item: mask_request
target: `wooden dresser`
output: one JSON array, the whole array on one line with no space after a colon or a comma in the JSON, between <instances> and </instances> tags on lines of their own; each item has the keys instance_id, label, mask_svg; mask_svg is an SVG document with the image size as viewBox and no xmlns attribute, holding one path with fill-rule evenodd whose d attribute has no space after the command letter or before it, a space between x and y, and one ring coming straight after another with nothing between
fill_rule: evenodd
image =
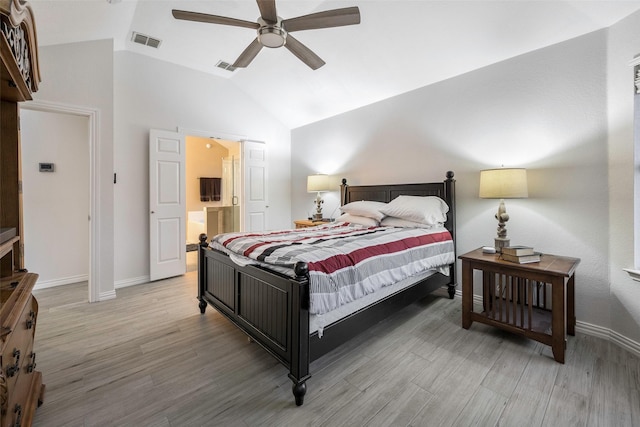
<instances>
[{"instance_id":1,"label":"wooden dresser","mask_svg":"<svg viewBox=\"0 0 640 427\"><path fill-rule=\"evenodd\" d=\"M40 81L37 52L37 43L34 17L29 3L23 0L0 0L0 164L0 300L0 427L30 426L36 408L42 401L44 388L41 373L36 370L36 356L33 350L38 307L32 291L38 276L24 269L22 233L21 172L20 147L19 103L30 100Z\"/></svg>"},{"instance_id":2,"label":"wooden dresser","mask_svg":"<svg viewBox=\"0 0 640 427\"><path fill-rule=\"evenodd\" d=\"M36 355L33 349L38 308L37 302L31 293L37 279L37 274L25 272L16 272L0 278L0 426L30 426L36 408L42 403L44 389L41 372L36 371ZM4 254L3 259L7 257L13 258L12 248L18 236L8 241L0 244L0 254Z\"/></svg>"}]
</instances>

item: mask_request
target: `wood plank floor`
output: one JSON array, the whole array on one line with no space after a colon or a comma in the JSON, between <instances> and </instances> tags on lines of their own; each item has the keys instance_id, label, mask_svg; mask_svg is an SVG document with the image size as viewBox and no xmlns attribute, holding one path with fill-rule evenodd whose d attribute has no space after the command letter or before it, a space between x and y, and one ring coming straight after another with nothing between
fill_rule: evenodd
<instances>
[{"instance_id":1,"label":"wood plank floor","mask_svg":"<svg viewBox=\"0 0 640 427\"><path fill-rule=\"evenodd\" d=\"M37 368L42 371L46 386L45 403L36 411L35 426L346 426L497 426L640 426L640 362L637 356L603 340L579 334L569 338L565 365L554 362L549 347L475 323L469 331L461 328L461 301L447 299L444 292L414 304L337 350L314 362L304 406L295 407L288 371L212 309L200 316L196 298L195 271L186 276L117 290L117 299L95 304L86 303L87 283L35 291L40 307L36 333Z\"/></svg>"}]
</instances>

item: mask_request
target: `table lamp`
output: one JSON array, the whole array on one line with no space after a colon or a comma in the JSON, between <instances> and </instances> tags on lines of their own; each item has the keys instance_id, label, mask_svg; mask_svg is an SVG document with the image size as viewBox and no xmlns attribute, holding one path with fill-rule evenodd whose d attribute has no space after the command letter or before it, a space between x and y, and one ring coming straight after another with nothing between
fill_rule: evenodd
<instances>
[{"instance_id":1,"label":"table lamp","mask_svg":"<svg viewBox=\"0 0 640 427\"><path fill-rule=\"evenodd\" d=\"M505 206L504 199L517 198L528 198L528 193L526 169L522 168L502 168L498 169L481 170L480 179L479 198L485 198L500 199L498 210L495 216L498 221L497 236L495 239L495 248L498 253L502 253L502 247L510 245L510 240L507 236L506 223L509 219Z\"/></svg>"},{"instance_id":2,"label":"table lamp","mask_svg":"<svg viewBox=\"0 0 640 427\"><path fill-rule=\"evenodd\" d=\"M330 176L323 174L317 174L308 176L307 181L307 192L318 192L314 203L316 204L316 212L313 216L312 219L316 221L322 220L322 207L323 201L321 197L320 192L331 191L332 189L330 185Z\"/></svg>"}]
</instances>

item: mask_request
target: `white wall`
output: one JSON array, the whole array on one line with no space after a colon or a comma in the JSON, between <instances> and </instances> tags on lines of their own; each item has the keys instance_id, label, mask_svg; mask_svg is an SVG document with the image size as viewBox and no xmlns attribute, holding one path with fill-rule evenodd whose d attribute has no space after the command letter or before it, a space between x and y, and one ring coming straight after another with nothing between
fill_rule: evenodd
<instances>
[{"instance_id":1,"label":"white wall","mask_svg":"<svg viewBox=\"0 0 640 427\"><path fill-rule=\"evenodd\" d=\"M290 225L290 131L267 112L256 106L248 96L237 89L231 81L127 52L114 53L111 39L39 48L42 80L35 99L99 110L98 152L100 185L97 197L100 205L101 227L98 238L102 256L98 265L100 277L98 292L103 298L115 295L115 287L145 282L149 276L148 219L148 133L150 128L175 130L179 128L241 136L266 142L268 147L269 177L270 227L278 228ZM113 172L117 172L118 184L113 184Z\"/></svg>"},{"instance_id":2,"label":"white wall","mask_svg":"<svg viewBox=\"0 0 640 427\"><path fill-rule=\"evenodd\" d=\"M544 252L582 258L576 274L576 309L578 320L608 328L612 327L609 294L609 198L608 194L606 66L607 31L600 31L505 61L332 118L292 130L292 217L305 217L307 206L313 197L304 191L305 176L317 170L345 177L353 184L406 183L444 180L446 170L454 170L457 181L457 249L460 254L484 245L491 245L495 236L497 200L478 199L479 170L503 166L526 167L529 172L529 199L507 200L507 210L511 217L507 225L512 244L528 244Z\"/></svg>"},{"instance_id":3,"label":"white wall","mask_svg":"<svg viewBox=\"0 0 640 427\"><path fill-rule=\"evenodd\" d=\"M610 27L608 46L609 57L608 76L608 105L609 133L608 160L610 189L609 220L610 240L609 238L611 291L610 297L612 318L611 327L616 333L640 343L640 283L632 280L622 269L627 268L634 268L634 247L633 238L634 226L633 201L634 183L633 108L634 84L633 67L629 66L630 61L640 53L640 11ZM640 218L636 218L636 222L640 225Z\"/></svg>"},{"instance_id":4,"label":"white wall","mask_svg":"<svg viewBox=\"0 0 640 427\"><path fill-rule=\"evenodd\" d=\"M98 230L97 243L100 247L100 254L96 264L99 280L94 286L100 299L114 296L113 263L114 243L113 212L113 94L113 44L111 40L96 41L43 47L39 47L39 60L42 79L38 92L33 95L35 100L98 110L98 131L96 147L98 191L96 196L99 205L98 210L100 229Z\"/></svg>"},{"instance_id":5,"label":"white wall","mask_svg":"<svg viewBox=\"0 0 640 427\"><path fill-rule=\"evenodd\" d=\"M287 128L252 101L250 97L236 88L232 81L128 52L115 53L115 170L118 176L118 183L115 187L115 273L116 287L145 282L149 276L148 217L148 134L150 128L173 130L178 128L209 132L213 135L239 135L249 139L263 141L267 143L269 170L269 228L278 228L290 225L290 133Z\"/></svg>"},{"instance_id":6,"label":"white wall","mask_svg":"<svg viewBox=\"0 0 640 427\"><path fill-rule=\"evenodd\" d=\"M80 282L88 280L89 264L89 226L88 222L89 204L89 121L86 117L21 109L21 143L25 264L26 268L39 274L37 288ZM39 172L39 166L41 162L54 163L54 173Z\"/></svg>"}]
</instances>

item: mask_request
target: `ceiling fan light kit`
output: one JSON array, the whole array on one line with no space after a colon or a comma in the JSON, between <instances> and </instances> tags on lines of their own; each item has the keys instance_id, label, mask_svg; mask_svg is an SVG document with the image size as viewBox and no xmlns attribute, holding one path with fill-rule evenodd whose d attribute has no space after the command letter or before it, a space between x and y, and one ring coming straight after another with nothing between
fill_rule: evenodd
<instances>
[{"instance_id":1,"label":"ceiling fan light kit","mask_svg":"<svg viewBox=\"0 0 640 427\"><path fill-rule=\"evenodd\" d=\"M171 10L174 18L183 20L249 28L257 30L257 37L240 55L232 66L240 68L247 67L263 47L274 48L285 47L298 58L315 71L326 63L306 46L288 33L296 31L327 28L359 24L361 19L358 7L351 7L320 12L285 20L276 15L275 0L256 0L261 14L256 23L232 18L201 13L178 10Z\"/></svg>"},{"instance_id":2,"label":"ceiling fan light kit","mask_svg":"<svg viewBox=\"0 0 640 427\"><path fill-rule=\"evenodd\" d=\"M258 33L258 39L262 46L272 48L276 48L284 46L286 43L287 32L281 27L281 18L278 17L278 23L274 25L267 24L262 18L258 18L258 22L260 26L257 31Z\"/></svg>"}]
</instances>

